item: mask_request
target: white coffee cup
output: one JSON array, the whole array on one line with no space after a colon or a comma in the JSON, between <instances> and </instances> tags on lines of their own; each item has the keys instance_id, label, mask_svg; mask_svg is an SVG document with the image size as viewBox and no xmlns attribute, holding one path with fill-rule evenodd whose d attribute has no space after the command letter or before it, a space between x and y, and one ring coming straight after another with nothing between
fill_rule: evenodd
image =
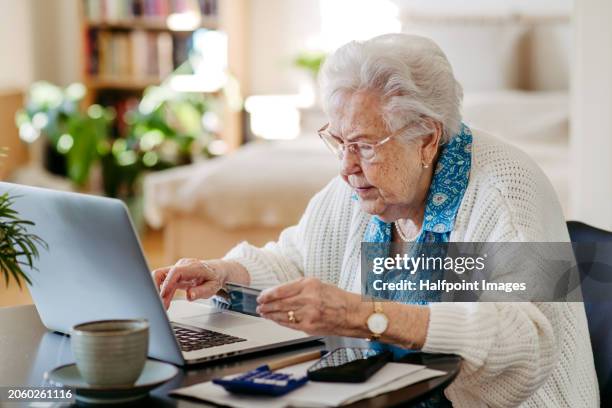
<instances>
[{"instance_id":1,"label":"white coffee cup","mask_svg":"<svg viewBox=\"0 0 612 408\"><path fill-rule=\"evenodd\" d=\"M79 371L86 382L92 386L109 387L128 387L133 385L141 374L147 358L148 348L149 325L146 319L128 319L124 320L106 320L83 323L73 327L71 331L71 342L73 354Z\"/></svg>"}]
</instances>

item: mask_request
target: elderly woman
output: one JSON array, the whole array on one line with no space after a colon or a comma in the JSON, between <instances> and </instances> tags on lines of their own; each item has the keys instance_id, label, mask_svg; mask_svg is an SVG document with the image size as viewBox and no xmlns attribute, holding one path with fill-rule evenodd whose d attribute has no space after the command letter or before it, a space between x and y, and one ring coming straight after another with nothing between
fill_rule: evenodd
<instances>
[{"instance_id":1,"label":"elderly woman","mask_svg":"<svg viewBox=\"0 0 612 408\"><path fill-rule=\"evenodd\" d=\"M319 75L322 96L329 123L320 130L320 136L341 163L340 176L332 181L312 199L299 223L283 231L278 240L259 249L243 242L220 260L181 259L176 265L153 272L166 308L176 289L185 289L189 300L211 297L229 281L267 289L260 294L258 310L263 317L311 334L371 338L405 348L434 353L460 354L464 361L458 378L447 388L437 406L476 407L483 406L508 407L598 407L598 393L584 309L582 303L485 303L369 302L361 297L360 242L502 242L506 241L567 242L569 238L561 209L549 182L527 156L498 140L461 123L462 91L442 50L428 38L393 33L362 42L350 42L328 57Z\"/></svg>"}]
</instances>

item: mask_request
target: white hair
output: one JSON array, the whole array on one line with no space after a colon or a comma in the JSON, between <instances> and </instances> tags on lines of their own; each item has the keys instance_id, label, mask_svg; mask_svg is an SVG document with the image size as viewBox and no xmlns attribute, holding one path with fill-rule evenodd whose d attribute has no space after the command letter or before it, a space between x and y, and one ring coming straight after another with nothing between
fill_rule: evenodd
<instances>
[{"instance_id":1,"label":"white hair","mask_svg":"<svg viewBox=\"0 0 612 408\"><path fill-rule=\"evenodd\" d=\"M462 86L455 79L451 66L442 50L432 40L420 36L404 34L386 34L361 42L353 41L344 45L326 58L319 74L319 82L323 107L328 116L342 103L341 99L348 93L364 90L369 90L379 93L383 99L383 119L389 131L396 131L412 122L421 130L421 134L433 130L430 118L442 124L443 128L442 142L447 142L459 131L461 123L461 104L463 96Z\"/></svg>"}]
</instances>

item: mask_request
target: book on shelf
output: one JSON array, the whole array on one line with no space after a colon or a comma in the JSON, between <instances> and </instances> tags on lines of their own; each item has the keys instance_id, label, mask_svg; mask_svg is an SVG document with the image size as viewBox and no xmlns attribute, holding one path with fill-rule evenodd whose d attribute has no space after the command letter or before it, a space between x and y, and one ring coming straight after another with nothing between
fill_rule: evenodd
<instances>
[{"instance_id":1,"label":"book on shelf","mask_svg":"<svg viewBox=\"0 0 612 408\"><path fill-rule=\"evenodd\" d=\"M174 13L195 13L205 17L215 17L218 12L218 7L217 0L84 0L85 5L84 8L86 19L91 22L103 22L107 23L127 21L137 18L158 20L163 19Z\"/></svg>"},{"instance_id":2,"label":"book on shelf","mask_svg":"<svg viewBox=\"0 0 612 408\"><path fill-rule=\"evenodd\" d=\"M187 60L193 42L190 35L174 34L164 31L150 31L139 29L127 31L117 31L90 29L86 35L86 68L88 76L109 79L115 78L154 79L161 79L171 74L175 67Z\"/></svg>"}]
</instances>

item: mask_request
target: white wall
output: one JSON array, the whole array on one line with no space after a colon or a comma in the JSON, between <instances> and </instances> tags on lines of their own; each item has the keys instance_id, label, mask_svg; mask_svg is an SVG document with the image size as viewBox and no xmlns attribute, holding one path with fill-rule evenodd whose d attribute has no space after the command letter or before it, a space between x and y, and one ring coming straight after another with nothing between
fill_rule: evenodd
<instances>
[{"instance_id":1,"label":"white wall","mask_svg":"<svg viewBox=\"0 0 612 408\"><path fill-rule=\"evenodd\" d=\"M355 39L363 39L390 31L397 32L401 29L399 7L391 0L251 0L250 49L250 94L284 94L298 93L302 87L312 87L312 80L308 75L293 66L292 61L299 52L307 50L321 50L329 52L347 41Z\"/></svg>"},{"instance_id":2,"label":"white wall","mask_svg":"<svg viewBox=\"0 0 612 408\"><path fill-rule=\"evenodd\" d=\"M321 50L329 52L348 41L364 39L387 32L398 32L401 28L399 8L392 0L251 0L250 75L250 94L282 94L299 92L301 87L312 87L312 80L308 75L293 66L292 61L299 52L307 50Z\"/></svg>"},{"instance_id":3,"label":"white wall","mask_svg":"<svg viewBox=\"0 0 612 408\"><path fill-rule=\"evenodd\" d=\"M0 0L0 91L5 90L9 90L22 89L29 85L33 76L33 64L32 43L31 22L30 18L31 12L31 6L30 1Z\"/></svg>"},{"instance_id":4,"label":"white wall","mask_svg":"<svg viewBox=\"0 0 612 408\"><path fill-rule=\"evenodd\" d=\"M79 64L81 34L79 30L78 7L78 0L0 0L0 89L26 90L33 81L44 79L60 85L65 85L80 79Z\"/></svg>"},{"instance_id":5,"label":"white wall","mask_svg":"<svg viewBox=\"0 0 612 408\"><path fill-rule=\"evenodd\" d=\"M307 83L308 79L305 74L300 72L292 66L292 60L301 49L306 49L320 29L320 19L318 1L312 0L251 0L250 47L250 94L272 94L297 93L300 83Z\"/></svg>"},{"instance_id":6,"label":"white wall","mask_svg":"<svg viewBox=\"0 0 612 408\"><path fill-rule=\"evenodd\" d=\"M443 12L448 14L469 15L497 15L501 13L527 13L531 15L546 14L554 13L559 14L567 13L571 11L574 0L392 0L404 10L415 9L421 12L431 13Z\"/></svg>"},{"instance_id":7,"label":"white wall","mask_svg":"<svg viewBox=\"0 0 612 408\"><path fill-rule=\"evenodd\" d=\"M570 190L572 198L572 214L578 219L603 228L612 229L612 24L612 2L608 0L576 1L574 16L574 41L572 83L572 101L571 152L573 156L572 164L574 169Z\"/></svg>"},{"instance_id":8,"label":"white wall","mask_svg":"<svg viewBox=\"0 0 612 408\"><path fill-rule=\"evenodd\" d=\"M418 10L425 13L466 14L479 14L526 13L531 15L546 14L566 14L571 11L573 0L371 0L251 0L250 55L250 94L297 93L300 86L308 83L308 77L292 66L291 61L298 51L310 49L318 49L331 50L343 43L358 36L367 37L390 31L399 31L394 25L392 14L397 11L399 21L411 10ZM540 82L549 80L551 89L559 88L559 78L537 78ZM372 28L373 22L385 21L381 27ZM333 25L339 27L334 34L330 29Z\"/></svg>"},{"instance_id":9,"label":"white wall","mask_svg":"<svg viewBox=\"0 0 612 408\"><path fill-rule=\"evenodd\" d=\"M33 3L31 17L32 25L34 70L33 75L35 80L46 80L61 86L65 86L80 79L80 60L82 52L79 12L79 0L29 0Z\"/></svg>"}]
</instances>

